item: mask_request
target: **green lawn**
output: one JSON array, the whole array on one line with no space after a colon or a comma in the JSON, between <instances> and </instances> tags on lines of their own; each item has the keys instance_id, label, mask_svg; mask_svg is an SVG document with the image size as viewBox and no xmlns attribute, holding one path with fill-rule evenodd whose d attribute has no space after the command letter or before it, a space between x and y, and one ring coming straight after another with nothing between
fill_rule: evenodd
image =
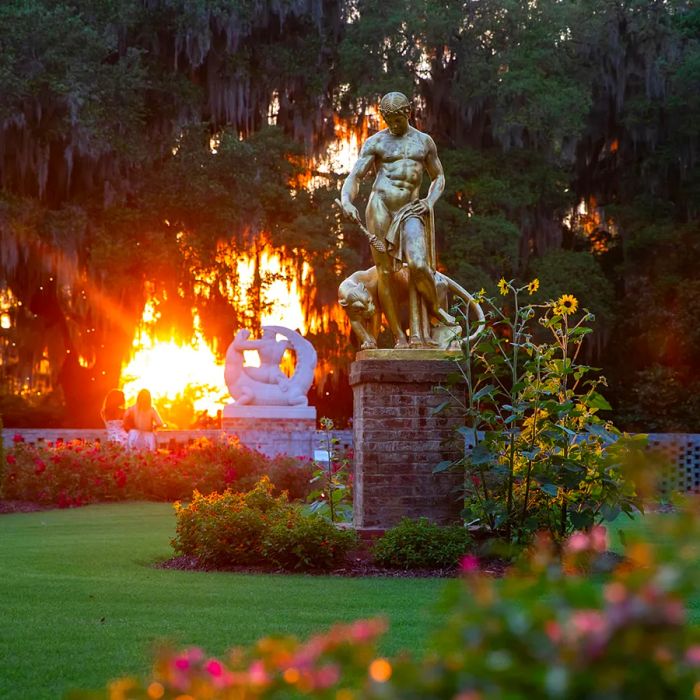
<instances>
[{"instance_id":1,"label":"green lawn","mask_svg":"<svg viewBox=\"0 0 700 700\"><path fill-rule=\"evenodd\" d=\"M0 516L0 697L4 700L55 699L71 688L99 688L114 676L146 672L153 643L166 639L178 645L199 645L216 655L235 645L249 643L262 636L277 633L290 633L305 637L336 622L378 615L387 616L391 625L382 650L391 654L403 648L420 651L435 619L432 609L444 582L432 579L347 579L331 577L184 572L152 568L153 562L173 555L168 541L174 534L174 512L168 504L138 503L100 505L77 509Z\"/></svg>"}]
</instances>

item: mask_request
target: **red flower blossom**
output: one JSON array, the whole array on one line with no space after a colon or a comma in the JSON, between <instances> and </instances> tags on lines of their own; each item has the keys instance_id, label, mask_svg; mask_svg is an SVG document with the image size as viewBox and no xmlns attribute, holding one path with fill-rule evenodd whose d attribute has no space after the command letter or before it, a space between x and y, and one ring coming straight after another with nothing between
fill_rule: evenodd
<instances>
[{"instance_id":1,"label":"red flower blossom","mask_svg":"<svg viewBox=\"0 0 700 700\"><path fill-rule=\"evenodd\" d=\"M461 572L467 574L471 574L479 571L479 562L477 557L473 555L468 555L463 557L460 564L460 568Z\"/></svg>"}]
</instances>

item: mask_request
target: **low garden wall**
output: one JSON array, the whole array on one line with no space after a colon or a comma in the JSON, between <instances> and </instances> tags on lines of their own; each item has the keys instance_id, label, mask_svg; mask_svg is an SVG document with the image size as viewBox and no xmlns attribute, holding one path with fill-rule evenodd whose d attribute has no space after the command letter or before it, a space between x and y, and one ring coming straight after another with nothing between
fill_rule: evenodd
<instances>
[{"instance_id":1,"label":"low garden wall","mask_svg":"<svg viewBox=\"0 0 700 700\"><path fill-rule=\"evenodd\" d=\"M107 432L103 429L39 429L7 428L3 430L4 445L10 445L15 435L20 435L25 442L32 444L42 442L46 443L69 442L76 440L83 440L87 442L105 441ZM220 429L202 430L162 430L155 433L158 448L174 450L180 446L191 444L201 438L216 440L222 439L226 436ZM327 449L326 443L329 435L324 431L316 430L313 442L314 454L297 454L289 455L313 458L323 462L324 454L316 454ZM242 444L251 449L259 449L260 438L259 431L240 431L235 434ZM340 449L349 449L353 443L351 430L337 430L330 433L331 438L337 440L336 446ZM280 435L279 444L286 446L289 442L286 435ZM279 453L286 452L280 448ZM271 441L266 440L266 445Z\"/></svg>"},{"instance_id":2,"label":"low garden wall","mask_svg":"<svg viewBox=\"0 0 700 700\"><path fill-rule=\"evenodd\" d=\"M650 433L649 438L650 448L663 456L668 463L668 467L663 476L662 483L663 490L700 493L700 434L676 433ZM8 428L3 430L3 438L6 445L11 444L15 435L21 435L25 442L31 443L44 442L68 442L79 439L90 442L97 441L104 441L106 433L103 429L18 429ZM223 433L219 430L163 430L156 433L158 447L166 449L175 449L179 446L190 444L203 437L213 440L222 439ZM314 454L309 456L320 461L324 460L328 433L317 430L314 437ZM329 435L336 440L337 447L341 449L353 448L352 430L335 430ZM252 449L256 449L255 438L258 436L241 434L239 438L241 443Z\"/></svg>"}]
</instances>

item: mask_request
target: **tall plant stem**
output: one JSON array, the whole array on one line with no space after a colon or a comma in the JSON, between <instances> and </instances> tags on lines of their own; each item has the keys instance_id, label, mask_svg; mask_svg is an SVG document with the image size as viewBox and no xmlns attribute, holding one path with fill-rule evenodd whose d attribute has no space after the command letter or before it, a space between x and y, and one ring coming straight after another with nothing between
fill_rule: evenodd
<instances>
[{"instance_id":1,"label":"tall plant stem","mask_svg":"<svg viewBox=\"0 0 700 700\"><path fill-rule=\"evenodd\" d=\"M514 295L515 310L513 328L511 372L510 406L514 407L510 410L515 413L515 400L516 396L515 389L518 377L518 350L520 339L519 308L517 290ZM513 493L514 483L515 453L515 438L513 422L510 423L510 429L508 491L507 496L508 534L510 534L514 495Z\"/></svg>"},{"instance_id":2,"label":"tall plant stem","mask_svg":"<svg viewBox=\"0 0 700 700\"><path fill-rule=\"evenodd\" d=\"M325 434L325 439L328 457L327 476L327 484L329 507L331 522L336 523L334 500L334 489L332 469L332 439L330 429L326 429Z\"/></svg>"},{"instance_id":3,"label":"tall plant stem","mask_svg":"<svg viewBox=\"0 0 700 700\"><path fill-rule=\"evenodd\" d=\"M532 469L534 460L531 456L528 461L524 499L521 515L520 524L522 526L526 518L530 491ZM537 432L537 422L539 411L539 403L535 403L535 406L532 418L532 427L529 445L530 453L533 449L535 444ZM540 362L541 358L538 351L536 366L536 380L535 384L538 392L541 381Z\"/></svg>"},{"instance_id":4,"label":"tall plant stem","mask_svg":"<svg viewBox=\"0 0 700 700\"><path fill-rule=\"evenodd\" d=\"M568 371L567 373L566 361L568 354L568 349L569 331L567 318L565 314L563 317L563 328L561 344L562 354L562 366L563 370L560 385L560 404L565 403L567 399ZM560 534L562 538L566 535L567 518L568 514L567 509L567 500L565 491L562 487L562 501L560 523ZM564 432L564 439L563 456L565 461L568 457L570 447L568 433Z\"/></svg>"},{"instance_id":5,"label":"tall plant stem","mask_svg":"<svg viewBox=\"0 0 700 700\"><path fill-rule=\"evenodd\" d=\"M560 524L560 534L562 538L566 536L567 514L567 499L565 493L562 497L561 515Z\"/></svg>"}]
</instances>

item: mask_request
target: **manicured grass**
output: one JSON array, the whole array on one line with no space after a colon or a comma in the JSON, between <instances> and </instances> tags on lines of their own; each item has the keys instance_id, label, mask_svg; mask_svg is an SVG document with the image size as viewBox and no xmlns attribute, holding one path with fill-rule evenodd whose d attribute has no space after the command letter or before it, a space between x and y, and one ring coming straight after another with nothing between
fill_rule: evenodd
<instances>
[{"instance_id":1,"label":"manicured grass","mask_svg":"<svg viewBox=\"0 0 700 700\"><path fill-rule=\"evenodd\" d=\"M433 579L346 579L337 577L262 575L187 572L155 569L152 562L173 556L169 541L174 534L175 518L168 504L132 503L0 516L0 697L4 700L54 700L71 688L100 688L114 676L141 674L149 667L151 646L165 639L179 645L199 645L212 654L220 654L235 645L250 643L264 635L286 633L306 637L339 621L379 615L387 616L391 625L382 650L388 654L404 648L419 652L436 619L433 609L445 582Z\"/></svg>"}]
</instances>

